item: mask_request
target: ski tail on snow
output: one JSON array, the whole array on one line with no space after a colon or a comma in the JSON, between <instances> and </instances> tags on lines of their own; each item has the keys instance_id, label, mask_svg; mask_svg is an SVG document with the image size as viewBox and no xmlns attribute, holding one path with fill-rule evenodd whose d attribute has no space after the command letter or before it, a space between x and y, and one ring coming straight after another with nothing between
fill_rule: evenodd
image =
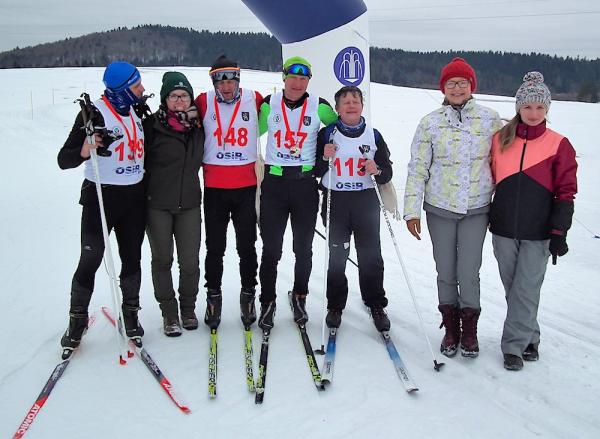
<instances>
[{"instance_id":1,"label":"ski tail on snow","mask_svg":"<svg viewBox=\"0 0 600 439\"><path fill-rule=\"evenodd\" d=\"M418 391L418 388L410 376L406 367L399 353L396 348L394 343L390 336L389 331L381 331L380 334L383 340L389 355L389 356L393 363L397 373L401 381L405 388L408 393L412 393Z\"/></svg>"},{"instance_id":2,"label":"ski tail on snow","mask_svg":"<svg viewBox=\"0 0 600 439\"><path fill-rule=\"evenodd\" d=\"M327 348L324 359L321 376L321 380L323 387L332 383L333 377L335 356L336 350L336 346L337 328L329 328L329 333L327 345Z\"/></svg>"},{"instance_id":3,"label":"ski tail on snow","mask_svg":"<svg viewBox=\"0 0 600 439\"><path fill-rule=\"evenodd\" d=\"M70 362L77 348L69 353L68 357L59 362L55 367L38 396L25 417L17 430L13 436L13 439L21 439L29 429L42 408L48 399L57 382L59 381ZM93 325L96 319L96 314L91 314L88 320L88 329Z\"/></svg>"},{"instance_id":4,"label":"ski tail on snow","mask_svg":"<svg viewBox=\"0 0 600 439\"><path fill-rule=\"evenodd\" d=\"M217 329L211 329L210 338L209 351L208 374L208 390L209 398L214 399L217 395L217 358L218 340L218 336Z\"/></svg>"},{"instance_id":5,"label":"ski tail on snow","mask_svg":"<svg viewBox=\"0 0 600 439\"><path fill-rule=\"evenodd\" d=\"M251 327L244 327L244 353L245 365L246 381L247 387L249 392L253 393L255 390L254 376L253 369L253 352L252 331Z\"/></svg>"},{"instance_id":6,"label":"ski tail on snow","mask_svg":"<svg viewBox=\"0 0 600 439\"><path fill-rule=\"evenodd\" d=\"M267 365L269 345L270 330L266 329L263 332L259 362L257 376L255 391L255 404L262 404L264 397L265 387L266 383Z\"/></svg>"},{"instance_id":7,"label":"ski tail on snow","mask_svg":"<svg viewBox=\"0 0 600 439\"><path fill-rule=\"evenodd\" d=\"M311 344L309 336L307 332L305 323L296 323L298 328L303 346L304 347L308 365L313 381L315 385L318 390L323 390L325 389L321 380L321 376L316 359L314 351ZM290 306L293 313L292 298L292 293L290 290L288 293L288 298Z\"/></svg>"}]
</instances>

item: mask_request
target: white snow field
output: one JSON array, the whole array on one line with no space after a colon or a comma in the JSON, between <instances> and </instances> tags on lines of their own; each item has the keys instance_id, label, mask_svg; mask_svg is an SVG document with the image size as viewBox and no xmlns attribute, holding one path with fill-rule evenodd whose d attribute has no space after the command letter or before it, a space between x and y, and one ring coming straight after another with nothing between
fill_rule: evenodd
<instances>
[{"instance_id":1,"label":"white snow field","mask_svg":"<svg viewBox=\"0 0 600 439\"><path fill-rule=\"evenodd\" d=\"M150 273L150 250L144 242L141 322L147 332L143 342L172 384L176 395L193 410L189 416L178 411L137 357L124 366L118 365L113 328L99 312L101 306L111 304L109 282L104 268L99 269L91 310L99 316L25 437L29 438L165 438L169 437L218 438L596 438L600 437L600 257L600 198L600 156L597 131L600 118L600 105L568 102L552 103L549 126L568 137L578 152L579 183L574 222L568 236L570 252L554 266L549 264L539 312L541 329L540 360L515 373L503 370L500 337L506 306L489 236L486 240L481 277L480 357L444 359L437 351L442 334L437 306L436 277L428 232L420 243L408 234L402 221L392 224L410 275L428 335L438 359L447 365L436 373L383 218L381 232L393 338L420 392L407 395L360 300L356 268L347 264L351 293L338 336L334 383L324 392L316 392L286 298L294 274L289 227L278 277L278 310L271 340L264 405L258 407L245 385L242 327L239 317L239 281L233 231L230 227L224 281L224 311L220 327L217 398L209 401L207 390L209 331L204 325L175 339L164 337L159 307L154 299ZM0 70L1 189L0 194L0 347L0 437L12 437L60 358L59 338L67 326L70 282L79 256L80 208L77 203L83 169L60 171L55 158L72 125L78 106L72 102L84 90L96 98L102 91L102 68ZM372 124L381 131L391 150L398 196L402 199L411 139L420 118L440 105L441 92L372 84ZM314 348L320 346L324 241L315 236L308 328ZM267 94L282 86L280 74L243 70L242 85ZM496 109L506 118L514 116L514 98L477 95L480 102ZM141 68L145 89L158 94L163 72L173 68ZM211 87L206 68L182 68L198 93ZM260 331L254 330L255 366L260 348ZM204 315L204 290L201 286L197 312ZM156 110L157 97L150 102Z\"/></svg>"}]
</instances>

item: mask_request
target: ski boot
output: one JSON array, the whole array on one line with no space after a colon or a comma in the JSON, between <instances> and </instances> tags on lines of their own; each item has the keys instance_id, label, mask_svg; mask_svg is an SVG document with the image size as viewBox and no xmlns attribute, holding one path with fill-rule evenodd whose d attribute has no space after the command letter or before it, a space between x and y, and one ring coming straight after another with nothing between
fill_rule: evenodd
<instances>
[{"instance_id":1,"label":"ski boot","mask_svg":"<svg viewBox=\"0 0 600 439\"><path fill-rule=\"evenodd\" d=\"M369 307L372 319L376 328L379 332L390 331L391 324L386 312L383 306L379 305L374 305Z\"/></svg>"},{"instance_id":2,"label":"ski boot","mask_svg":"<svg viewBox=\"0 0 600 439\"><path fill-rule=\"evenodd\" d=\"M207 305L204 320L205 324L211 329L217 329L220 323L221 318L222 300L221 289L210 289L210 287L207 291L207 300L206 298Z\"/></svg>"},{"instance_id":3,"label":"ski boot","mask_svg":"<svg viewBox=\"0 0 600 439\"><path fill-rule=\"evenodd\" d=\"M327 314L326 317L326 323L327 327L332 328L337 328L341 325L342 311L343 310L333 309L329 309Z\"/></svg>"},{"instance_id":4,"label":"ski boot","mask_svg":"<svg viewBox=\"0 0 600 439\"><path fill-rule=\"evenodd\" d=\"M245 328L249 328L256 320L255 295L255 287L242 287L240 294L240 303L241 319L243 324Z\"/></svg>"},{"instance_id":5,"label":"ski boot","mask_svg":"<svg viewBox=\"0 0 600 439\"><path fill-rule=\"evenodd\" d=\"M83 309L77 309L69 312L69 324L67 329L63 335L60 342L63 349L62 358L64 360L70 357L75 349L79 347L81 339L87 328L88 320L88 313Z\"/></svg>"},{"instance_id":6,"label":"ski boot","mask_svg":"<svg viewBox=\"0 0 600 439\"><path fill-rule=\"evenodd\" d=\"M293 313L293 318L295 322L299 325L307 323L308 317L305 306L306 306L306 294L291 293L291 305Z\"/></svg>"},{"instance_id":7,"label":"ski boot","mask_svg":"<svg viewBox=\"0 0 600 439\"><path fill-rule=\"evenodd\" d=\"M274 318L276 307L275 300L270 302L261 304L261 314L258 322L258 326L265 331L273 329L274 323Z\"/></svg>"},{"instance_id":8,"label":"ski boot","mask_svg":"<svg viewBox=\"0 0 600 439\"><path fill-rule=\"evenodd\" d=\"M122 306L123 320L125 327L126 336L134 343L136 347L141 348L142 346L142 336L144 335L144 331L139 322L138 317L138 311L142 308L138 305L129 305L124 303Z\"/></svg>"}]
</instances>

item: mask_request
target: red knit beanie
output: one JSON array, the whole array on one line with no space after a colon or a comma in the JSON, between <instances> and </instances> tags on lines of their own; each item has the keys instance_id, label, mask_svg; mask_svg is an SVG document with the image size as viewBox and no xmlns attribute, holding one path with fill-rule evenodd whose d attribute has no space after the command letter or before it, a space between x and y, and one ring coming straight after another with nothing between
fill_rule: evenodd
<instances>
[{"instance_id":1,"label":"red knit beanie","mask_svg":"<svg viewBox=\"0 0 600 439\"><path fill-rule=\"evenodd\" d=\"M469 80L471 84L471 92L475 92L477 85L477 78L474 70L463 58L457 57L442 68L439 86L440 90L444 93L444 86L448 79L455 77L461 77Z\"/></svg>"}]
</instances>

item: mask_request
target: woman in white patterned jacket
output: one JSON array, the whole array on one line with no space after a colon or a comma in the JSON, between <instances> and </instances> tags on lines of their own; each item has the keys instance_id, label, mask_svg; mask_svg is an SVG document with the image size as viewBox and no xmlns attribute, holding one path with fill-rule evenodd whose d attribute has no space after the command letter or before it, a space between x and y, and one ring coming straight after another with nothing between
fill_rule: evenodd
<instances>
[{"instance_id":1,"label":"woman in white patterned jacket","mask_svg":"<svg viewBox=\"0 0 600 439\"><path fill-rule=\"evenodd\" d=\"M440 349L445 356L455 356L460 342L462 356L477 357L479 352L477 336L477 324L480 312L480 294L479 273L482 257L482 249L488 225L488 213L494 188L490 166L490 152L492 136L503 124L495 111L477 104L472 96L477 84L475 71L463 58L455 58L441 69L440 90L446 95L442 107L425 116L418 125L411 148L411 159L409 163L404 202L404 218L411 234L420 240L420 228L421 204L426 212L427 225L432 242L434 259L436 264L439 307L442 317L442 325L446 330Z\"/></svg>"}]
</instances>

